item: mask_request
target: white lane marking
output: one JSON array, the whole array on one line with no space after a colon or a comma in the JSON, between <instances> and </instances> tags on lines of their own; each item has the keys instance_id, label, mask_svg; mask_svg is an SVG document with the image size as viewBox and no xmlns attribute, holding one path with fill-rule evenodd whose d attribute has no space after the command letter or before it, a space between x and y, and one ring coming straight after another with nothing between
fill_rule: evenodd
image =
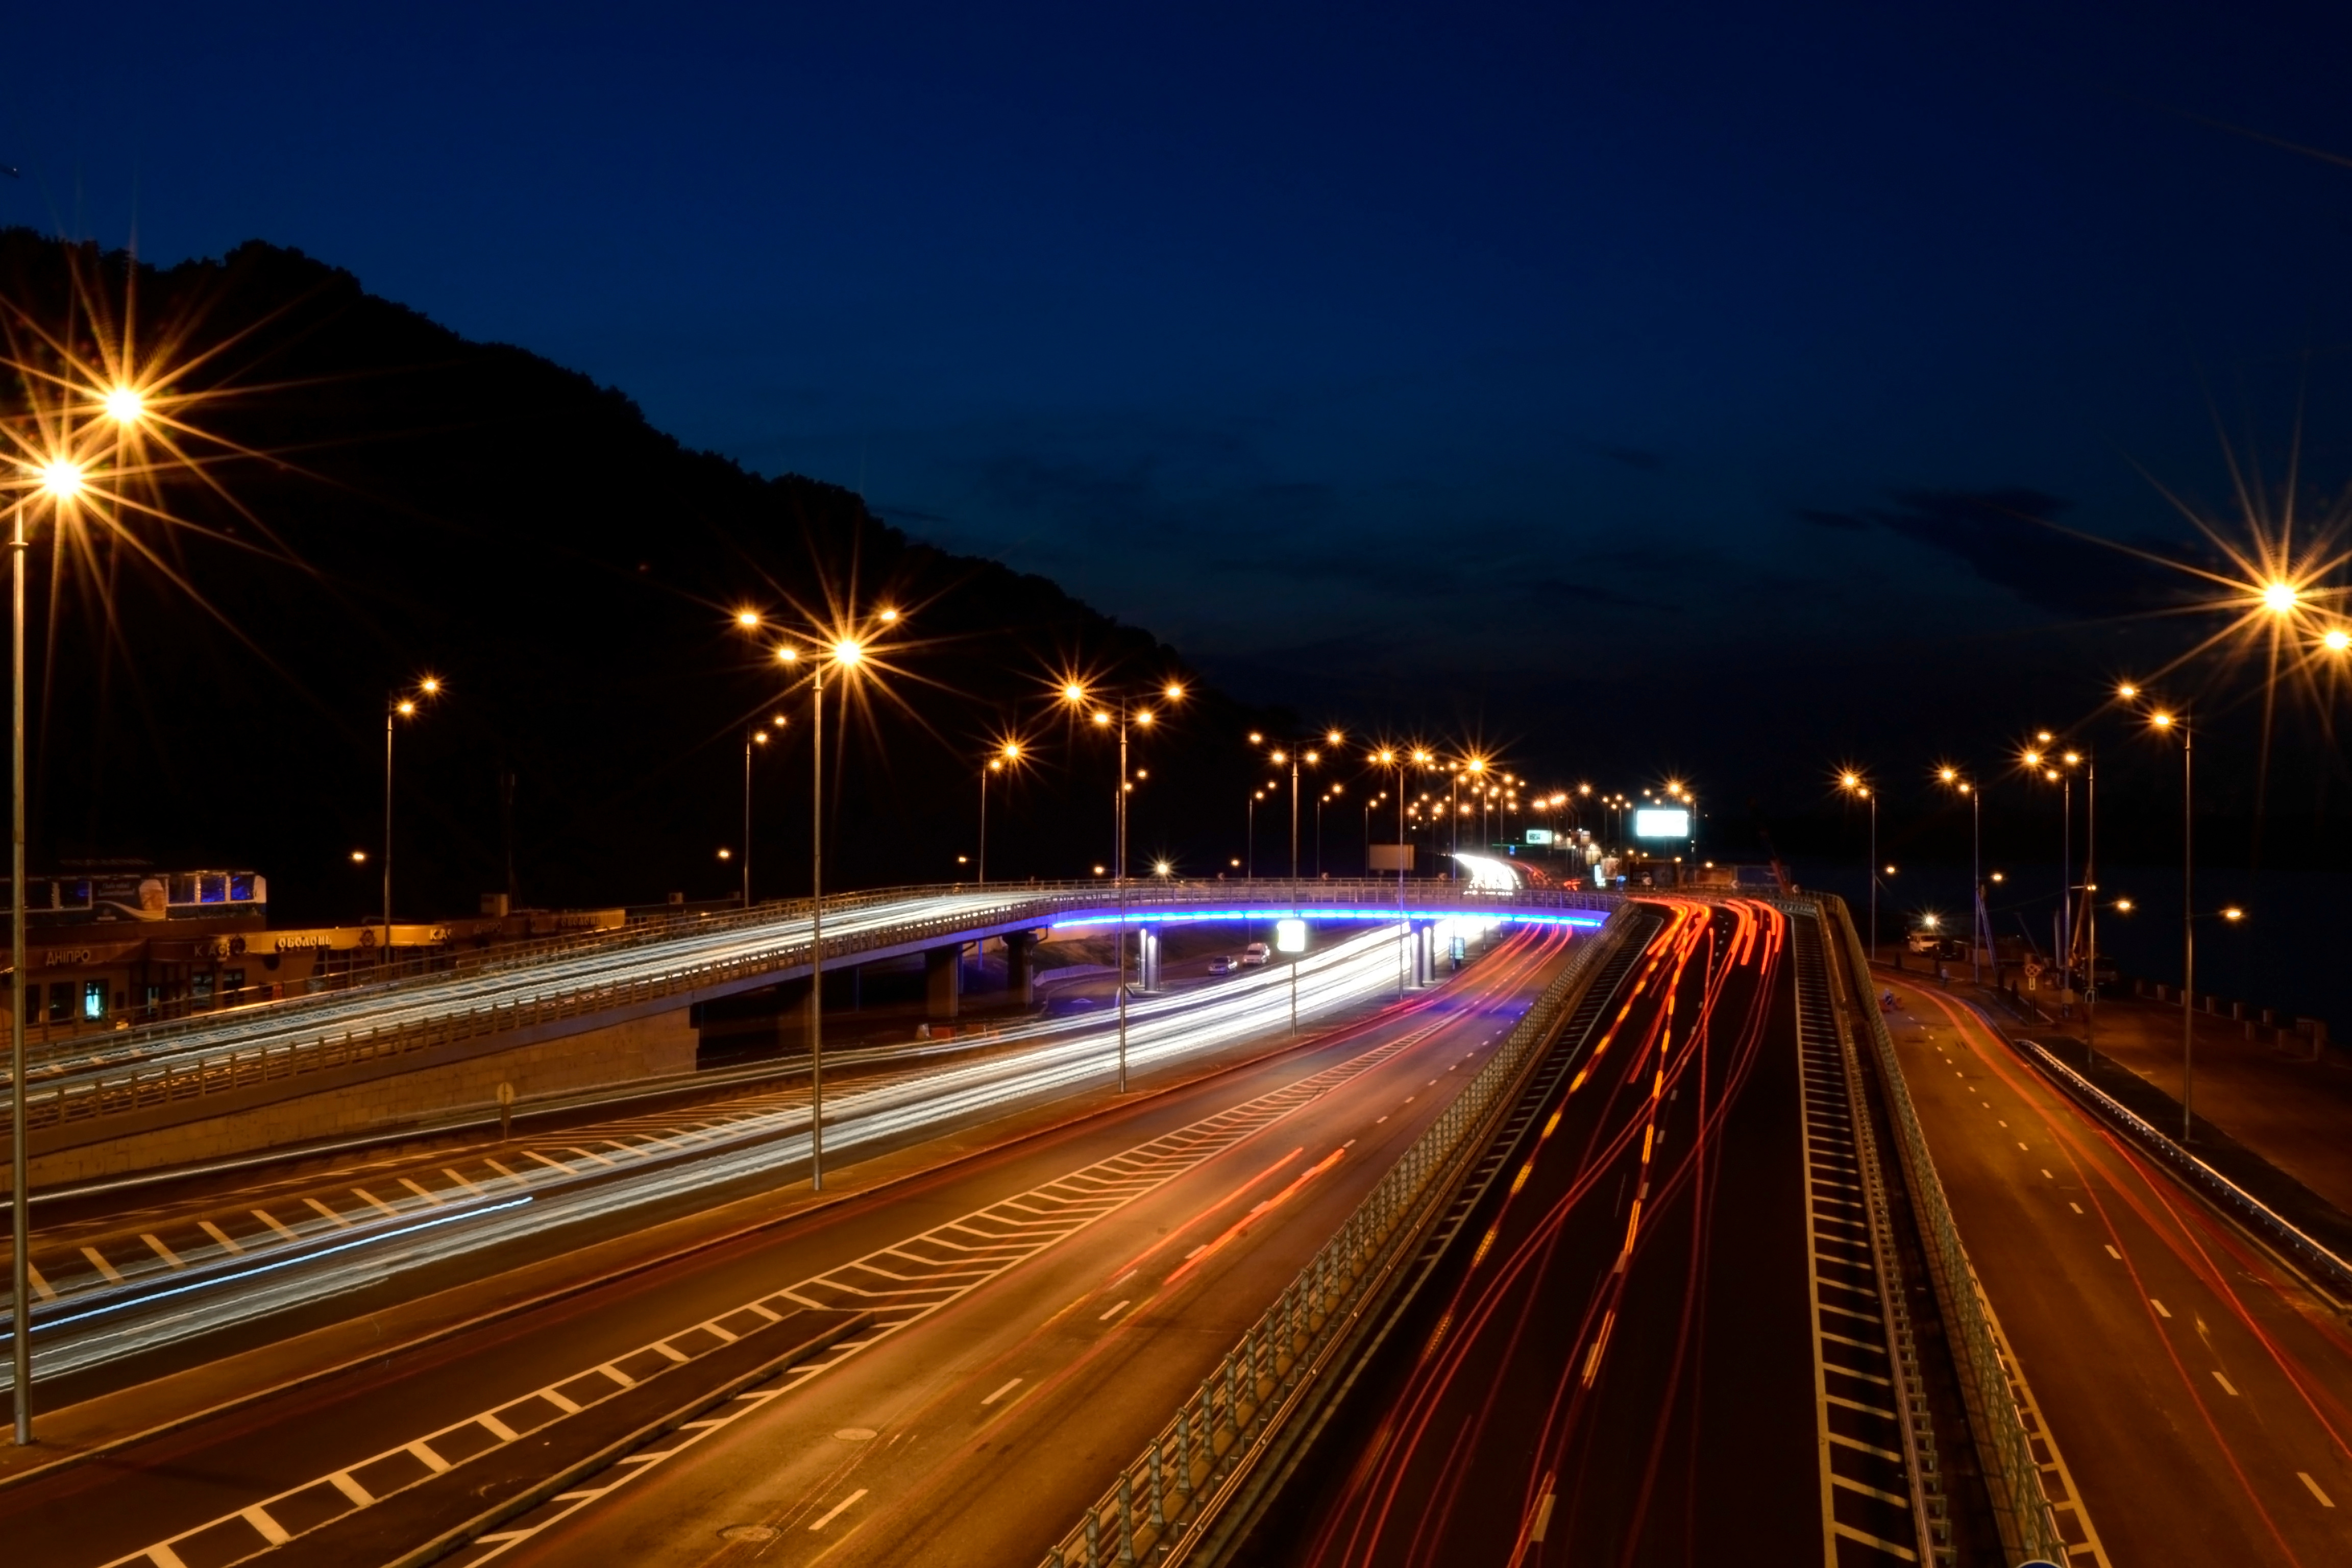
<instances>
[{"instance_id":1,"label":"white lane marking","mask_svg":"<svg viewBox=\"0 0 2352 1568\"><path fill-rule=\"evenodd\" d=\"M241 1254L244 1248L214 1223L208 1219L199 1221L200 1226L220 1246L227 1252L233 1255Z\"/></svg>"},{"instance_id":2,"label":"white lane marking","mask_svg":"<svg viewBox=\"0 0 2352 1568\"><path fill-rule=\"evenodd\" d=\"M168 1266L175 1269L184 1268L184 1262L153 1233L142 1233L141 1237Z\"/></svg>"},{"instance_id":3,"label":"white lane marking","mask_svg":"<svg viewBox=\"0 0 2352 1568\"><path fill-rule=\"evenodd\" d=\"M2028 1152L2028 1144L2023 1142L2020 1142L2018 1145L2021 1152Z\"/></svg>"},{"instance_id":4,"label":"white lane marking","mask_svg":"<svg viewBox=\"0 0 2352 1568\"><path fill-rule=\"evenodd\" d=\"M398 1210L366 1190L354 1187L351 1190L358 1196L388 1216L398 1217Z\"/></svg>"},{"instance_id":5,"label":"white lane marking","mask_svg":"<svg viewBox=\"0 0 2352 1568\"><path fill-rule=\"evenodd\" d=\"M811 1531L821 1531L836 1518L867 1494L867 1489L860 1488L811 1524L809 1528Z\"/></svg>"},{"instance_id":6,"label":"white lane marking","mask_svg":"<svg viewBox=\"0 0 2352 1568\"><path fill-rule=\"evenodd\" d=\"M1555 1501L1555 1494L1548 1489L1538 1501L1534 1519L1529 1527L1528 1539L1531 1542L1541 1543L1545 1539Z\"/></svg>"},{"instance_id":7,"label":"white lane marking","mask_svg":"<svg viewBox=\"0 0 2352 1568\"><path fill-rule=\"evenodd\" d=\"M443 1206L444 1200L412 1179L404 1176L399 1178L400 1182L435 1206Z\"/></svg>"},{"instance_id":8,"label":"white lane marking","mask_svg":"<svg viewBox=\"0 0 2352 1568\"><path fill-rule=\"evenodd\" d=\"M2054 1179L2048 1169L2044 1168L2040 1173L2047 1179Z\"/></svg>"},{"instance_id":9,"label":"white lane marking","mask_svg":"<svg viewBox=\"0 0 2352 1568\"><path fill-rule=\"evenodd\" d=\"M299 1240L298 1234L263 1209L255 1208L248 1211L275 1231L284 1239L290 1242Z\"/></svg>"},{"instance_id":10,"label":"white lane marking","mask_svg":"<svg viewBox=\"0 0 2352 1568\"><path fill-rule=\"evenodd\" d=\"M525 1157L538 1161L541 1163L567 1176L574 1173L567 1164L552 1160L534 1151L523 1151Z\"/></svg>"},{"instance_id":11,"label":"white lane marking","mask_svg":"<svg viewBox=\"0 0 2352 1568\"><path fill-rule=\"evenodd\" d=\"M2108 1244L2104 1247L2109 1256L2118 1261L2122 1261L2122 1256L2112 1244Z\"/></svg>"},{"instance_id":12,"label":"white lane marking","mask_svg":"<svg viewBox=\"0 0 2352 1568\"><path fill-rule=\"evenodd\" d=\"M1019 1377L1014 1377L988 1395L981 1402L984 1406L992 1405L1022 1384L1024 1380Z\"/></svg>"},{"instance_id":13,"label":"white lane marking","mask_svg":"<svg viewBox=\"0 0 2352 1568\"><path fill-rule=\"evenodd\" d=\"M2299 1471L2295 1473L2301 1481L2323 1507L2332 1509L2336 1506L2327 1493L2323 1490L2309 1473Z\"/></svg>"},{"instance_id":14,"label":"white lane marking","mask_svg":"<svg viewBox=\"0 0 2352 1568\"><path fill-rule=\"evenodd\" d=\"M92 1247L83 1246L79 1249L109 1281L118 1285L124 1283L123 1276L98 1252Z\"/></svg>"},{"instance_id":15,"label":"white lane marking","mask_svg":"<svg viewBox=\"0 0 2352 1568\"><path fill-rule=\"evenodd\" d=\"M483 1189L453 1168L444 1167L442 1173L477 1196L488 1196Z\"/></svg>"},{"instance_id":16,"label":"white lane marking","mask_svg":"<svg viewBox=\"0 0 2352 1568\"><path fill-rule=\"evenodd\" d=\"M1389 1118L1385 1115L1376 1120L1376 1125L1386 1122L1385 1121Z\"/></svg>"},{"instance_id":17,"label":"white lane marking","mask_svg":"<svg viewBox=\"0 0 2352 1568\"><path fill-rule=\"evenodd\" d=\"M519 1434L493 1413L485 1413L476 1417L476 1422L502 1441L509 1442L517 1440Z\"/></svg>"},{"instance_id":18,"label":"white lane marking","mask_svg":"<svg viewBox=\"0 0 2352 1568\"><path fill-rule=\"evenodd\" d=\"M1185 1260L1188 1261L1206 1250L1206 1243L1196 1247L1185 1255Z\"/></svg>"},{"instance_id":19,"label":"white lane marking","mask_svg":"<svg viewBox=\"0 0 2352 1568\"><path fill-rule=\"evenodd\" d=\"M2069 1203L2069 1207L2079 1215L2084 1213L2080 1205L2070 1200Z\"/></svg>"},{"instance_id":20,"label":"white lane marking","mask_svg":"<svg viewBox=\"0 0 2352 1568\"><path fill-rule=\"evenodd\" d=\"M2234 1397L2238 1396L2239 1392L2219 1370L2212 1370L2211 1374L2214 1379L2226 1393Z\"/></svg>"},{"instance_id":21,"label":"white lane marking","mask_svg":"<svg viewBox=\"0 0 2352 1568\"><path fill-rule=\"evenodd\" d=\"M613 1167L615 1163L611 1160L587 1149L576 1146L567 1146L564 1152L577 1153L603 1166Z\"/></svg>"},{"instance_id":22,"label":"white lane marking","mask_svg":"<svg viewBox=\"0 0 2352 1568\"><path fill-rule=\"evenodd\" d=\"M2007 1125L2005 1119L1998 1119L2000 1126L2006 1129Z\"/></svg>"},{"instance_id":23,"label":"white lane marking","mask_svg":"<svg viewBox=\"0 0 2352 1568\"><path fill-rule=\"evenodd\" d=\"M452 1468L451 1464L430 1447L426 1441L421 1439L406 1446L406 1450L416 1458L435 1473L446 1472Z\"/></svg>"},{"instance_id":24,"label":"white lane marking","mask_svg":"<svg viewBox=\"0 0 2352 1568\"><path fill-rule=\"evenodd\" d=\"M272 1547L284 1545L293 1538L263 1507L257 1505L244 1510L241 1516Z\"/></svg>"},{"instance_id":25,"label":"white lane marking","mask_svg":"<svg viewBox=\"0 0 2352 1568\"><path fill-rule=\"evenodd\" d=\"M528 1182L526 1178L495 1159L485 1158L485 1163L518 1185L527 1187Z\"/></svg>"},{"instance_id":26,"label":"white lane marking","mask_svg":"<svg viewBox=\"0 0 2352 1568\"><path fill-rule=\"evenodd\" d=\"M336 1490L357 1507L370 1507L376 1499L349 1473L338 1471L326 1478Z\"/></svg>"},{"instance_id":27,"label":"white lane marking","mask_svg":"<svg viewBox=\"0 0 2352 1568\"><path fill-rule=\"evenodd\" d=\"M2150 1304L2160 1316L2168 1320L2173 1316L2158 1299L2150 1298Z\"/></svg>"},{"instance_id":28,"label":"white lane marking","mask_svg":"<svg viewBox=\"0 0 2352 1568\"><path fill-rule=\"evenodd\" d=\"M1133 1279L1139 1270L1136 1269L1131 1269L1118 1279L1112 1282L1112 1288L1116 1288Z\"/></svg>"},{"instance_id":29,"label":"white lane marking","mask_svg":"<svg viewBox=\"0 0 2352 1568\"><path fill-rule=\"evenodd\" d=\"M54 1301L58 1299L57 1291L47 1283L37 1268L27 1260L27 1274L30 1283L44 1300Z\"/></svg>"},{"instance_id":30,"label":"white lane marking","mask_svg":"<svg viewBox=\"0 0 2352 1568\"><path fill-rule=\"evenodd\" d=\"M1099 1315L1097 1321L1107 1321L1122 1310L1131 1303L1129 1300L1122 1300Z\"/></svg>"},{"instance_id":31,"label":"white lane marking","mask_svg":"<svg viewBox=\"0 0 2352 1568\"><path fill-rule=\"evenodd\" d=\"M322 1215L340 1227L348 1227L351 1221L315 1198L305 1198L303 1201Z\"/></svg>"}]
</instances>

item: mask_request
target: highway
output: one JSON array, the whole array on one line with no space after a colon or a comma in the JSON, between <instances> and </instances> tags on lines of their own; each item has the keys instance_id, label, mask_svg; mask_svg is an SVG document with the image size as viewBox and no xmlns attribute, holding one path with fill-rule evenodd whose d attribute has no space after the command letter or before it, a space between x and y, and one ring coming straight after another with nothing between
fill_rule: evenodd
<instances>
[{"instance_id":1,"label":"highway","mask_svg":"<svg viewBox=\"0 0 2352 1568\"><path fill-rule=\"evenodd\" d=\"M2333 1564L2352 1562L2352 1346L2343 1313L2092 1119L2001 1043L1962 1001L1897 980L1895 1035L1906 1078L1963 1238L2051 1442L2045 1478L2079 1564Z\"/></svg>"},{"instance_id":2,"label":"highway","mask_svg":"<svg viewBox=\"0 0 2352 1568\"><path fill-rule=\"evenodd\" d=\"M1336 1417L1234 1561L1267 1564L1806 1563L1914 1561L1921 1542L1886 1382L1886 1344L1851 1155L1852 1135L1817 922L1749 901L1714 907L1677 901L1604 1027L1552 1089L1539 1132L1512 1154L1510 1184L1474 1213L1371 1357Z\"/></svg>"},{"instance_id":3,"label":"highway","mask_svg":"<svg viewBox=\"0 0 2352 1568\"><path fill-rule=\"evenodd\" d=\"M751 1184L806 1173L810 1097L803 1078L693 1111L631 1115L537 1140L359 1161L350 1166L221 1186L36 1232L33 1252L37 1373L56 1380L329 1300L405 1274L436 1270L566 1244ZM1003 1027L982 1044L919 1043L843 1052L834 1061L851 1074L828 1090L825 1137L833 1158L899 1142L1102 1081L1116 1070L1117 1031L1097 1015ZM1131 1004L1126 1053L1132 1072L1213 1052L1288 1017L1294 966L1277 965ZM1396 985L1396 933L1373 928L1304 956L1295 967L1298 1014L1308 1022L1381 996Z\"/></svg>"},{"instance_id":4,"label":"highway","mask_svg":"<svg viewBox=\"0 0 2352 1568\"><path fill-rule=\"evenodd\" d=\"M707 1249L672 1266L620 1278L334 1377L0 1492L0 1529L26 1562L218 1568L272 1549L271 1562L383 1562L512 1489L633 1401L650 1410L707 1388L736 1391L711 1416L606 1468L524 1526L454 1560L688 1560L758 1540L767 1561L848 1542L844 1560L1009 1562L1040 1550L1240 1325L1256 1314L1538 992L1570 938L1555 927L1513 939L1449 984L1286 1051L1159 1093ZM757 1387L713 1380L759 1372L764 1346L812 1344L835 1337Z\"/></svg>"}]
</instances>

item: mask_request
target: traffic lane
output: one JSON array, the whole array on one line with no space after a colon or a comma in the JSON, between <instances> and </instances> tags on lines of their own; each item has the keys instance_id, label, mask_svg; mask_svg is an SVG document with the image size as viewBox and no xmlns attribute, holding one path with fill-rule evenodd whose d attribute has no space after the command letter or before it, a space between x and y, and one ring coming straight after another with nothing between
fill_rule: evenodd
<instances>
[{"instance_id":1,"label":"traffic lane","mask_svg":"<svg viewBox=\"0 0 2352 1568\"><path fill-rule=\"evenodd\" d=\"M1818 1479L1814 1471L1796 1049L1778 978L1735 971L1724 984L1710 1040L1728 1043L1751 1003L1769 1019L1746 1058L1712 1050L1664 1090L1644 1214L1617 1294L1610 1289L1642 1195L1641 1140L1650 1124L1651 1063L1636 1057L1609 1100L1589 1102L1561 1131L1583 1135L1584 1161L1541 1161L1526 1192L1513 1199L1491 1255L1501 1259L1542 1247L1510 1303L1496 1302L1424 1427L1447 1441L1423 1446L1385 1500L1404 1529L1383 1531L1371 1551L1325 1561L1510 1560L1524 1543L1528 1562L1618 1556L1665 1529L1705 1559L1754 1554L1766 1541L1819 1558ZM1675 998L1685 1026L1706 979L1691 973ZM1444 1512L1414 1521L1412 1505L1424 1494L1445 1494ZM1784 1427L1779 1442L1757 1442L1768 1426Z\"/></svg>"},{"instance_id":2,"label":"traffic lane","mask_svg":"<svg viewBox=\"0 0 2352 1568\"><path fill-rule=\"evenodd\" d=\"M385 1447L642 1346L653 1338L731 1310L792 1279L824 1271L1012 1192L1016 1194L1373 1048L1393 1033L1424 1027L1423 1009L1412 1009L1342 1040L1262 1064L997 1152L816 1215L800 1225L730 1243L666 1270L648 1271L251 1407L0 1495L0 1524L52 1554L38 1561L103 1562L382 1451Z\"/></svg>"},{"instance_id":3,"label":"traffic lane","mask_svg":"<svg viewBox=\"0 0 2352 1568\"><path fill-rule=\"evenodd\" d=\"M152 1313L137 1289L60 1304L72 1327L50 1310L43 1338L52 1402L75 1403L346 1321L351 1311L376 1312L487 1278L485 1268L559 1258L563 1252L756 1194L795 1171L792 1159L764 1155L753 1137L709 1154L726 1166L699 1175L673 1163L649 1163L638 1146L606 1142L604 1148L551 1144L546 1154L478 1170L479 1194L453 1184L444 1205L386 1182L371 1183L372 1198L354 1189L333 1213L323 1202L307 1225L306 1247L336 1249L335 1280L304 1292L302 1272L272 1275L284 1300L266 1312L243 1310L249 1298L223 1292L217 1276L272 1274L278 1265L267 1254L211 1259L211 1268L179 1276L154 1257L147 1261L174 1296L162 1332L144 1331ZM859 1162L994 1121L1023 1107L993 1098L918 1124L877 1133L869 1126L849 1152ZM1138 1060L1139 1081L1164 1073L1194 1072L1252 1049L1229 1042L1189 1048L1175 1061ZM383 1240L384 1232L410 1233L428 1225L437 1232L429 1259L392 1271L376 1266L378 1257L399 1255L403 1244ZM1042 1106L1083 1091L1065 1066L1024 1103ZM148 1245L160 1254L184 1247L192 1261L211 1243L160 1238ZM594 1191L637 1181L658 1186L654 1193ZM846 1128L859 1112L836 1099L836 1128ZM1107 1075L1109 1048L1098 1037L1093 1047ZM1360 1004L1333 1010L1337 1018L1361 1012ZM529 1219L505 1210L533 1205ZM1260 1009L1286 987L1269 987ZM442 1180L463 1184L463 1167ZM1191 1014L1179 1012L1178 1026L1191 1027ZM85 1270L91 1282L104 1278L94 1266ZM1377 953L1370 968L1385 971Z\"/></svg>"},{"instance_id":4,"label":"traffic lane","mask_svg":"<svg viewBox=\"0 0 2352 1568\"><path fill-rule=\"evenodd\" d=\"M1484 1006L1457 1013L1441 1033L1066 1244L1032 1270L849 1358L803 1390L636 1480L609 1502L557 1525L505 1559L521 1564L579 1558L685 1563L756 1549L762 1562L965 1563L1034 1560L1096 1498L1110 1475L1145 1445L1494 1048L1507 1021ZM772 1542L727 1544L721 1531L776 1531Z\"/></svg>"},{"instance_id":5,"label":"traffic lane","mask_svg":"<svg viewBox=\"0 0 2352 1568\"><path fill-rule=\"evenodd\" d=\"M1906 993L1911 1010L1898 1049L1965 1240L2113 1562L2178 1562L2186 1547L2212 1561L2304 1563L2342 1561L2352 1546L2352 1342L2292 1279L1991 1037L1980 1020L1931 993Z\"/></svg>"},{"instance_id":6,"label":"traffic lane","mask_svg":"<svg viewBox=\"0 0 2352 1568\"><path fill-rule=\"evenodd\" d=\"M1750 1103L1731 1050L1655 1087L1654 1026L1666 1003L1650 967L1571 1079L1498 1209L1473 1215L1472 1229L1485 1231L1464 1277L1417 1304L1335 1430L1362 1431L1311 1461L1308 1485L1257 1531L1250 1561L1340 1563L1514 1560L1524 1531L1563 1545L1632 1531L1652 1481L1639 1471L1661 1455L1669 1468L1688 1465L1695 1452L1685 1430L1666 1454L1660 1406L1694 1404L1700 1382L1678 1359L1692 1335L1693 1279L1703 1278L1735 1310L1708 1312L1736 1331L1757 1321L1750 1282L1691 1251L1715 1252L1715 1238L1672 1223L1679 1209L1689 1222L1697 1198L1662 1171L1649 1194L1623 1299L1611 1293L1642 1196L1636 1170L1656 1093L1658 1150L1681 1149L1676 1172L1719 1166L1721 1152L1746 1142L1723 1112ZM1783 1394L1807 1439L1793 1446L1808 1459L1812 1411L1804 1317L1802 1219L1776 1232L1740 1215L1738 1242L1759 1243L1793 1276L1785 1352L1726 1369L1730 1381L1793 1365ZM1723 1405L1741 1429L1725 1463L1736 1473L1757 1467L1744 1392ZM1770 1130L1786 1188L1801 1182L1792 1116ZM1817 1479L1807 1468L1795 1485L1797 1522L1818 1537ZM1727 972L1719 1002L1726 1021L1773 995L1769 986L1749 996ZM1605 1418L1579 1406L1588 1368L1612 1405ZM1744 1519L1739 1546L1753 1549L1754 1518L1724 1512L1717 1487L1701 1517ZM1624 1486L1604 1474L1617 1447L1634 1451L1636 1474ZM1649 1325L1679 1321L1657 1365ZM1741 1170L1748 1200L1769 1208L1775 1196ZM1676 1001L1687 1028L1696 974ZM1756 1037L1719 1023L1712 1040L1739 1034L1753 1047ZM1612 1301L1625 1332L1605 1329ZM1722 1353L1754 1357L1737 1344Z\"/></svg>"}]
</instances>

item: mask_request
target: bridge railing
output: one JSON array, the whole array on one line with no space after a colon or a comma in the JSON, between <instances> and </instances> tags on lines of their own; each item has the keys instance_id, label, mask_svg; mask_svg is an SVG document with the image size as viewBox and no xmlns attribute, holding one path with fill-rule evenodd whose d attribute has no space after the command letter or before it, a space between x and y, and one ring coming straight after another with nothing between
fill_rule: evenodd
<instances>
[{"instance_id":1,"label":"bridge railing","mask_svg":"<svg viewBox=\"0 0 2352 1568\"><path fill-rule=\"evenodd\" d=\"M596 1015L640 1009L677 996L751 982L810 962L804 901L797 907L762 906L729 916L668 923L667 938L649 936L604 947L566 946L560 956L607 955L623 967L631 953L711 934L775 925L777 941L715 957L691 957L646 972L531 988L527 995L467 1001L430 1016L371 1027L330 1026L305 1036L299 1014L256 1010L251 1026L278 1037L241 1041L234 1037L174 1050L175 1040L118 1037L102 1042L110 1059L93 1065L46 1064L37 1080L28 1072L27 1122L35 1131L259 1087L268 1083L434 1051L490 1035L541 1028ZM965 895L961 908L825 935L823 959L829 965L883 949L952 940L975 929L1053 923L1059 916L1111 912L1118 901L1117 886L1092 880L1007 888L1019 896L995 903L994 889L955 884L826 897L828 921L888 905ZM1129 884L1129 917L1244 906L1259 912L1351 905L1384 912L1397 891L1394 879L1170 883L1156 879ZM1497 894L1458 882L1409 881L1404 904L1411 913L1517 914L1614 910L1622 900L1580 889L1537 889ZM425 988L413 982L383 988L387 1003ZM529 963L502 965L527 986Z\"/></svg>"},{"instance_id":2,"label":"bridge railing","mask_svg":"<svg viewBox=\"0 0 2352 1568\"><path fill-rule=\"evenodd\" d=\"M1423 1220L1453 1193L1465 1151L1476 1145L1534 1051L1540 1046L1609 942L1595 940L1575 943L1568 963L1470 1083L1408 1149L1327 1244L1213 1369L1172 1418L1044 1559L1045 1568L1088 1568L1164 1561L1192 1546L1201 1525L1213 1517L1382 1285L1408 1258Z\"/></svg>"},{"instance_id":3,"label":"bridge railing","mask_svg":"<svg viewBox=\"0 0 2352 1568\"><path fill-rule=\"evenodd\" d=\"M1847 972L1856 977L1867 1028L1919 1235L1958 1367L1969 1421L2005 1552L2011 1561L2070 1561L2052 1505L2042 1487L2041 1463L2013 1385L2009 1357L1979 1282L1967 1257L1908 1090L1889 1029L1873 992L1867 958L1843 900L1824 895L1821 900L1843 932Z\"/></svg>"}]
</instances>

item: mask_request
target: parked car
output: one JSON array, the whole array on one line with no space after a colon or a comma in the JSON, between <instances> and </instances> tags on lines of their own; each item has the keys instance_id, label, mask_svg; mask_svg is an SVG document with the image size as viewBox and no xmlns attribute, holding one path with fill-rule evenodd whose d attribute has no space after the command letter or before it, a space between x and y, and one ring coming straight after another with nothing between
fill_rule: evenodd
<instances>
[{"instance_id":1,"label":"parked car","mask_svg":"<svg viewBox=\"0 0 2352 1568\"><path fill-rule=\"evenodd\" d=\"M1253 942L1245 946L1239 963L1244 966L1262 966L1269 963L1271 952L1269 945L1263 942Z\"/></svg>"},{"instance_id":2,"label":"parked car","mask_svg":"<svg viewBox=\"0 0 2352 1568\"><path fill-rule=\"evenodd\" d=\"M1211 960L1208 968L1209 973L1213 975L1224 975L1232 973L1238 966L1235 959L1229 955L1219 955Z\"/></svg>"}]
</instances>

